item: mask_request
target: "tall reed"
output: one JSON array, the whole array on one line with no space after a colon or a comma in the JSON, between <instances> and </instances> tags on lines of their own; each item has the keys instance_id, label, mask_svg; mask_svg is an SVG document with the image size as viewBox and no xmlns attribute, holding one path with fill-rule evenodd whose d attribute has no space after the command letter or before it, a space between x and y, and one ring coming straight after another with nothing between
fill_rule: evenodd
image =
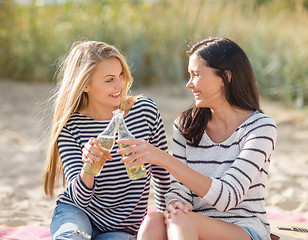
<instances>
[{"instance_id":1,"label":"tall reed","mask_svg":"<svg viewBox=\"0 0 308 240\"><path fill-rule=\"evenodd\" d=\"M222 36L231 38L240 44L248 54L255 71L262 96L283 100L290 105L301 107L307 102L308 84L308 51L307 47L308 39L307 24L308 26L307 0L298 1L282 0L252 0L248 1L240 0L231 1L225 0L177 0L143 1L133 0L67 1L60 3L40 5L41 1L34 1L30 4L19 4L11 0L0 1L0 78L5 78L26 81L48 82L53 80L57 59L67 51L73 42L83 39L105 41L117 46L126 54L132 69L136 86L155 84L161 84L166 87L177 86L184 89L187 78L187 58L185 52L189 44L210 36Z\"/></svg>"}]
</instances>

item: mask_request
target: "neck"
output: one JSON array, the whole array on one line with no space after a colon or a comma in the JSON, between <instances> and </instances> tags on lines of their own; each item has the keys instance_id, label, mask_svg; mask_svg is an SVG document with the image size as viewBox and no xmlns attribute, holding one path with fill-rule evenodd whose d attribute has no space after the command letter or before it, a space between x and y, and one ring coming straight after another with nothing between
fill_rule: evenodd
<instances>
[{"instance_id":1,"label":"neck","mask_svg":"<svg viewBox=\"0 0 308 240\"><path fill-rule=\"evenodd\" d=\"M95 120L100 121L105 120L109 120L111 119L113 115L112 111L116 110L118 108L116 107L109 107L111 108L101 107L88 106L83 109L79 111L82 114Z\"/></svg>"},{"instance_id":2,"label":"neck","mask_svg":"<svg viewBox=\"0 0 308 240\"><path fill-rule=\"evenodd\" d=\"M206 128L206 131L209 137L215 142L221 142L225 140L230 137L230 136L243 122L249 118L249 117L253 112L254 111L233 108L228 104L215 109L211 109L212 113L212 118L210 119Z\"/></svg>"}]
</instances>

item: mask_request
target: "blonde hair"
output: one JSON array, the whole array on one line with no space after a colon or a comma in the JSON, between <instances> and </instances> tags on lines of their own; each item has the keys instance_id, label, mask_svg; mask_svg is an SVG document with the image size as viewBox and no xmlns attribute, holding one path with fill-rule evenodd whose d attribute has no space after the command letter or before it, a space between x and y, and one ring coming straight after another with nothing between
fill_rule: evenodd
<instances>
[{"instance_id":1,"label":"blonde hair","mask_svg":"<svg viewBox=\"0 0 308 240\"><path fill-rule=\"evenodd\" d=\"M56 89L53 118L51 133L51 139L46 161L46 166L43 178L45 194L53 199L55 184L59 180L59 176L62 175L63 182L63 186L65 186L65 178L57 144L59 135L71 115L75 112L84 109L88 103L88 98L87 93L83 92L84 88L90 83L94 69L103 60L109 58L116 58L121 62L125 83L121 93L121 102L119 106L121 110L127 111L131 102L128 100L134 97L127 97L127 93L131 86L133 81L130 71L125 58L116 48L103 42L89 41L79 42L74 43L66 58L62 62L57 74L59 81Z\"/></svg>"}]
</instances>

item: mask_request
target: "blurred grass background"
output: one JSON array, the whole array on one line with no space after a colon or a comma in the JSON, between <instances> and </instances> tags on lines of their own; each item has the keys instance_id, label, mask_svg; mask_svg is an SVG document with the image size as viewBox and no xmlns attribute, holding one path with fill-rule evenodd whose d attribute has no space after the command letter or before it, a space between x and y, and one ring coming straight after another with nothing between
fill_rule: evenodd
<instances>
[{"instance_id":1,"label":"blurred grass background","mask_svg":"<svg viewBox=\"0 0 308 240\"><path fill-rule=\"evenodd\" d=\"M126 55L132 70L135 81L135 86L162 85L166 87L173 86L184 88L188 77L187 70L187 57L185 52L188 45L200 40L209 36L220 36L230 38L238 43L245 50L253 65L262 97L283 101L288 106L299 108L307 107L308 93L308 0L181 0L103 0L51 1L47 3L42 0L26 1L0 0L0 79L15 80L27 82L53 82L53 76L57 67L57 60L69 50L73 42L84 39L104 41L117 46Z\"/></svg>"}]
</instances>

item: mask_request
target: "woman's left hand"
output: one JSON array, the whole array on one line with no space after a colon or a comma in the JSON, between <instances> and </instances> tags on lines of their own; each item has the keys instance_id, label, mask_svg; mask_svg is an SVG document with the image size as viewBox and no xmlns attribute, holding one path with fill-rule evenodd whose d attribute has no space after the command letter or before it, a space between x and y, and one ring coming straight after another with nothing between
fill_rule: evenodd
<instances>
[{"instance_id":1,"label":"woman's left hand","mask_svg":"<svg viewBox=\"0 0 308 240\"><path fill-rule=\"evenodd\" d=\"M127 164L128 167L132 167L145 163L150 163L155 165L162 166L164 157L169 154L154 146L148 142L144 140L136 139L121 139L116 141L118 142L116 143L126 145L130 145L129 147L123 148L118 150L117 153L123 156L122 160L121 160L123 163L128 162L132 162Z\"/></svg>"},{"instance_id":2,"label":"woman's left hand","mask_svg":"<svg viewBox=\"0 0 308 240\"><path fill-rule=\"evenodd\" d=\"M179 201L172 201L168 206L166 211L164 213L166 219L170 218L172 214L176 215L178 211L183 211L181 212L187 213L192 211L192 205L188 203L186 204Z\"/></svg>"}]
</instances>

